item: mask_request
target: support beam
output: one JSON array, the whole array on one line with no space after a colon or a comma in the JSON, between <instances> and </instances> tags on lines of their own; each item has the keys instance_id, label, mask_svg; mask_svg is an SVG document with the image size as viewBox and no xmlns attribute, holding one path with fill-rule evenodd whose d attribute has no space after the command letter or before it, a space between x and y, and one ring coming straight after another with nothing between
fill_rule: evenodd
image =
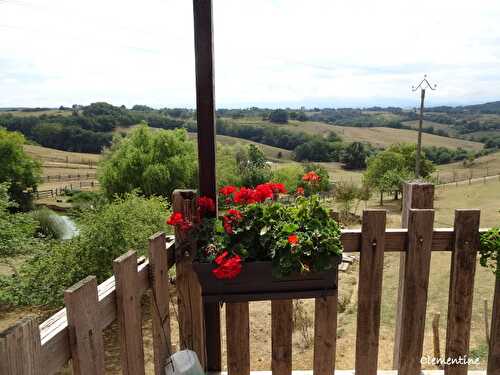
<instances>
[{"instance_id":1,"label":"support beam","mask_svg":"<svg viewBox=\"0 0 500 375\"><path fill-rule=\"evenodd\" d=\"M216 137L213 53L213 41L212 0L193 0L196 77L196 100L199 168L199 195L208 196L217 201L216 172ZM204 303L205 330L207 359L207 369L211 371L221 371L220 309L218 304L210 303Z\"/></svg>"}]
</instances>

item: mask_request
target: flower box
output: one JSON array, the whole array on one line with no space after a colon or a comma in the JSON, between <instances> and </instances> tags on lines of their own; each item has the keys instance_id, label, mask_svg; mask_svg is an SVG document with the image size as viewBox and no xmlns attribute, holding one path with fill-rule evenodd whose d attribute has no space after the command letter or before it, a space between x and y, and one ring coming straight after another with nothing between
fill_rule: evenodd
<instances>
[{"instance_id":1,"label":"flower box","mask_svg":"<svg viewBox=\"0 0 500 375\"><path fill-rule=\"evenodd\" d=\"M272 262L266 261L245 262L237 277L230 279L217 279L212 272L218 265L197 261L193 262L193 268L198 277L201 286L203 301L208 302L234 302L301 298L313 298L333 295L336 291L337 287L338 266L342 260L342 255L332 257L332 268L326 271L295 274L286 277L278 278L273 276L272 267Z\"/></svg>"}]
</instances>

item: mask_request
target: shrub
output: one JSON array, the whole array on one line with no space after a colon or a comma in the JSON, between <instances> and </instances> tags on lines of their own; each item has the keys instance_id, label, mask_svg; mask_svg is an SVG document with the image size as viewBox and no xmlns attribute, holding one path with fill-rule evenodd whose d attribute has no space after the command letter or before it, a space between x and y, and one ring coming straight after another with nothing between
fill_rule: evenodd
<instances>
[{"instance_id":1,"label":"shrub","mask_svg":"<svg viewBox=\"0 0 500 375\"><path fill-rule=\"evenodd\" d=\"M287 191L292 193L296 191L298 186L301 182L301 179L304 174L304 168L296 163L292 165L287 165L273 171L272 181L284 184Z\"/></svg>"},{"instance_id":2,"label":"shrub","mask_svg":"<svg viewBox=\"0 0 500 375\"><path fill-rule=\"evenodd\" d=\"M480 247L479 251L480 255L480 263L483 267L487 267L496 273L497 277L500 277L500 268L498 264L500 257L500 228L496 227L498 228L493 228L486 232L481 235L480 242Z\"/></svg>"},{"instance_id":3,"label":"shrub","mask_svg":"<svg viewBox=\"0 0 500 375\"><path fill-rule=\"evenodd\" d=\"M146 196L158 195L170 197L175 188L191 188L196 185L196 172L197 168L194 143L189 140L186 130L178 129L169 131L165 130L152 131L144 124L130 133L126 138L115 138L110 151L106 154L101 166L100 183L108 198L112 198L115 194L122 195L137 189Z\"/></svg>"},{"instance_id":4,"label":"shrub","mask_svg":"<svg viewBox=\"0 0 500 375\"><path fill-rule=\"evenodd\" d=\"M61 221L57 220L56 214L51 210L45 207L33 211L33 216L38 223L38 232L45 237L56 239L61 239L65 232L64 224Z\"/></svg>"}]
</instances>

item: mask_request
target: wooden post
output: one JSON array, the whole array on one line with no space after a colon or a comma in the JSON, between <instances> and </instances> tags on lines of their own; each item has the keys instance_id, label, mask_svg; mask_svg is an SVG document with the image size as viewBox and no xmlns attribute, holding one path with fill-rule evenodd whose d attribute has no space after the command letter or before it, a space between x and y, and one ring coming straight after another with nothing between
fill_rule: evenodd
<instances>
[{"instance_id":1,"label":"wooden post","mask_svg":"<svg viewBox=\"0 0 500 375\"><path fill-rule=\"evenodd\" d=\"M228 374L233 375L250 375L250 360L249 337L249 302L240 302L238 303L226 303L226 326L227 348L227 360Z\"/></svg>"},{"instance_id":2,"label":"wooden post","mask_svg":"<svg viewBox=\"0 0 500 375\"><path fill-rule=\"evenodd\" d=\"M0 333L0 374L5 375L42 375L41 368L41 345L39 328L34 318L25 318L14 326Z\"/></svg>"},{"instance_id":3,"label":"wooden post","mask_svg":"<svg viewBox=\"0 0 500 375\"><path fill-rule=\"evenodd\" d=\"M193 0L195 55L196 83L196 101L198 136L199 187L200 195L211 197L217 202L216 171L216 127L214 81L213 56L213 39L212 0ZM221 371L221 365L220 306L216 303L206 303L204 307L205 330L207 359L207 370L212 371Z\"/></svg>"},{"instance_id":4,"label":"wooden post","mask_svg":"<svg viewBox=\"0 0 500 375\"><path fill-rule=\"evenodd\" d=\"M355 373L361 375L377 375L379 340L380 316L385 240L386 210L365 210L363 214L359 278L358 293L358 306L357 323L355 369Z\"/></svg>"},{"instance_id":5,"label":"wooden post","mask_svg":"<svg viewBox=\"0 0 500 375\"><path fill-rule=\"evenodd\" d=\"M170 298L169 293L168 258L166 247L166 239L164 233L157 233L149 238L149 261L150 265L151 301L153 347L154 359L154 367L155 375L163 375L166 363L171 352L171 341L169 309L169 302Z\"/></svg>"},{"instance_id":6,"label":"wooden post","mask_svg":"<svg viewBox=\"0 0 500 375\"><path fill-rule=\"evenodd\" d=\"M141 310L139 290L138 289L137 256L134 251L130 251L114 260L113 265L116 287L117 318L119 327L119 339L121 351L121 366L123 375L145 375Z\"/></svg>"},{"instance_id":7,"label":"wooden post","mask_svg":"<svg viewBox=\"0 0 500 375\"><path fill-rule=\"evenodd\" d=\"M271 304L272 318L272 364L271 366L273 375L292 375L292 344L293 322L293 300L273 300Z\"/></svg>"},{"instance_id":8,"label":"wooden post","mask_svg":"<svg viewBox=\"0 0 500 375\"><path fill-rule=\"evenodd\" d=\"M334 295L315 299L314 343L313 364L313 371L314 375L330 375L334 374L335 368L336 343L337 329L337 312L338 290Z\"/></svg>"},{"instance_id":9,"label":"wooden post","mask_svg":"<svg viewBox=\"0 0 500 375\"><path fill-rule=\"evenodd\" d=\"M78 375L105 375L103 338L99 320L99 313L97 283L95 276L89 276L66 290L64 296L67 313L73 374Z\"/></svg>"},{"instance_id":10,"label":"wooden post","mask_svg":"<svg viewBox=\"0 0 500 375\"><path fill-rule=\"evenodd\" d=\"M182 349L189 349L194 350L197 354L201 364L205 368L207 363L206 359L205 332L202 297L201 296L201 288L197 277L192 267L192 261L196 252L196 241L192 238L187 237L184 233L176 230L176 281L179 323L180 344ZM195 213L196 209L196 193L192 190L174 190L172 199L174 212L182 212L187 219L191 219Z\"/></svg>"},{"instance_id":11,"label":"wooden post","mask_svg":"<svg viewBox=\"0 0 500 375\"><path fill-rule=\"evenodd\" d=\"M469 354L469 346L474 284L474 280L476 265L477 251L479 247L479 234L480 210L456 210L454 227L455 229L455 238L451 266L447 328L445 357L454 359L463 358ZM445 366L445 375L467 375L468 368L468 364Z\"/></svg>"},{"instance_id":12,"label":"wooden post","mask_svg":"<svg viewBox=\"0 0 500 375\"><path fill-rule=\"evenodd\" d=\"M434 205L434 185L429 183L413 182L403 184L402 210L402 214L401 222L402 228L408 228L408 219L410 209L433 209ZM394 346L393 357L393 368L398 370L401 332L402 307L403 299L403 283L405 276L405 270L406 252L400 252L399 282L397 303L396 308L396 320Z\"/></svg>"},{"instance_id":13,"label":"wooden post","mask_svg":"<svg viewBox=\"0 0 500 375\"><path fill-rule=\"evenodd\" d=\"M408 217L408 247L405 262L405 271L403 283L403 296L400 347L398 375L419 375L421 368L420 360L422 355L424 336L427 299L433 232L434 210L410 210Z\"/></svg>"},{"instance_id":14,"label":"wooden post","mask_svg":"<svg viewBox=\"0 0 500 375\"><path fill-rule=\"evenodd\" d=\"M490 340L488 362L487 375L500 375L500 275L497 274L496 281L493 304L492 313L492 317L490 335Z\"/></svg>"}]
</instances>

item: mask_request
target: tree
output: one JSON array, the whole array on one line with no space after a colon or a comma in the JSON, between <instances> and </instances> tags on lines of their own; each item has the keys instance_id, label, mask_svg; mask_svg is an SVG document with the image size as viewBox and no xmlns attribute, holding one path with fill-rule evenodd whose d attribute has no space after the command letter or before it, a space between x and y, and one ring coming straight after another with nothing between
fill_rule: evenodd
<instances>
[{"instance_id":1,"label":"tree","mask_svg":"<svg viewBox=\"0 0 500 375\"><path fill-rule=\"evenodd\" d=\"M294 150L295 159L298 161L308 161L321 162L338 161L343 147L342 143L338 142L333 143L326 140L320 139L314 139L297 146Z\"/></svg>"},{"instance_id":2,"label":"tree","mask_svg":"<svg viewBox=\"0 0 500 375\"><path fill-rule=\"evenodd\" d=\"M369 155L367 148L363 143L359 142L354 142L344 149L342 153L341 160L344 164L346 169L362 169L366 168L366 160Z\"/></svg>"},{"instance_id":3,"label":"tree","mask_svg":"<svg viewBox=\"0 0 500 375\"><path fill-rule=\"evenodd\" d=\"M174 188L192 188L196 186L197 166L194 145L189 139L186 131L181 129L152 131L144 124L133 130L125 139L116 137L109 152L105 154L101 167L99 180L106 194L110 198L116 194L121 195L137 189L146 196L156 195L170 198Z\"/></svg>"},{"instance_id":4,"label":"tree","mask_svg":"<svg viewBox=\"0 0 500 375\"><path fill-rule=\"evenodd\" d=\"M340 204L341 208L341 213L345 218L350 213L355 200L359 197L359 190L355 184L351 182L344 182L340 181L335 186L335 201Z\"/></svg>"},{"instance_id":5,"label":"tree","mask_svg":"<svg viewBox=\"0 0 500 375\"><path fill-rule=\"evenodd\" d=\"M286 110L280 109L276 109L271 112L269 116L269 121L274 123L285 124L283 123L288 123L288 113Z\"/></svg>"},{"instance_id":6,"label":"tree","mask_svg":"<svg viewBox=\"0 0 500 375\"><path fill-rule=\"evenodd\" d=\"M258 148L254 145L250 144L247 150L240 150L236 157L238 162L242 185L249 187L254 187L257 185L270 181L272 175L270 167L262 150Z\"/></svg>"},{"instance_id":7,"label":"tree","mask_svg":"<svg viewBox=\"0 0 500 375\"><path fill-rule=\"evenodd\" d=\"M367 169L364 175L365 182L370 186L376 189L380 194L380 202L383 206L383 194L391 192L395 193L395 199L398 199L398 195L402 187L402 182L414 178L416 145L407 144L396 144L368 159L367 165ZM422 153L421 166L421 175L425 177L429 176L434 169L434 165Z\"/></svg>"},{"instance_id":8,"label":"tree","mask_svg":"<svg viewBox=\"0 0 500 375\"><path fill-rule=\"evenodd\" d=\"M10 197L17 203L17 208L23 209L27 209L31 201L31 196L25 193L26 190L35 190L40 179L41 173L41 166L39 162L34 160L25 153L23 146L25 142L24 136L16 132L10 132L0 128L0 183L9 182L9 187L8 192Z\"/></svg>"}]
</instances>

